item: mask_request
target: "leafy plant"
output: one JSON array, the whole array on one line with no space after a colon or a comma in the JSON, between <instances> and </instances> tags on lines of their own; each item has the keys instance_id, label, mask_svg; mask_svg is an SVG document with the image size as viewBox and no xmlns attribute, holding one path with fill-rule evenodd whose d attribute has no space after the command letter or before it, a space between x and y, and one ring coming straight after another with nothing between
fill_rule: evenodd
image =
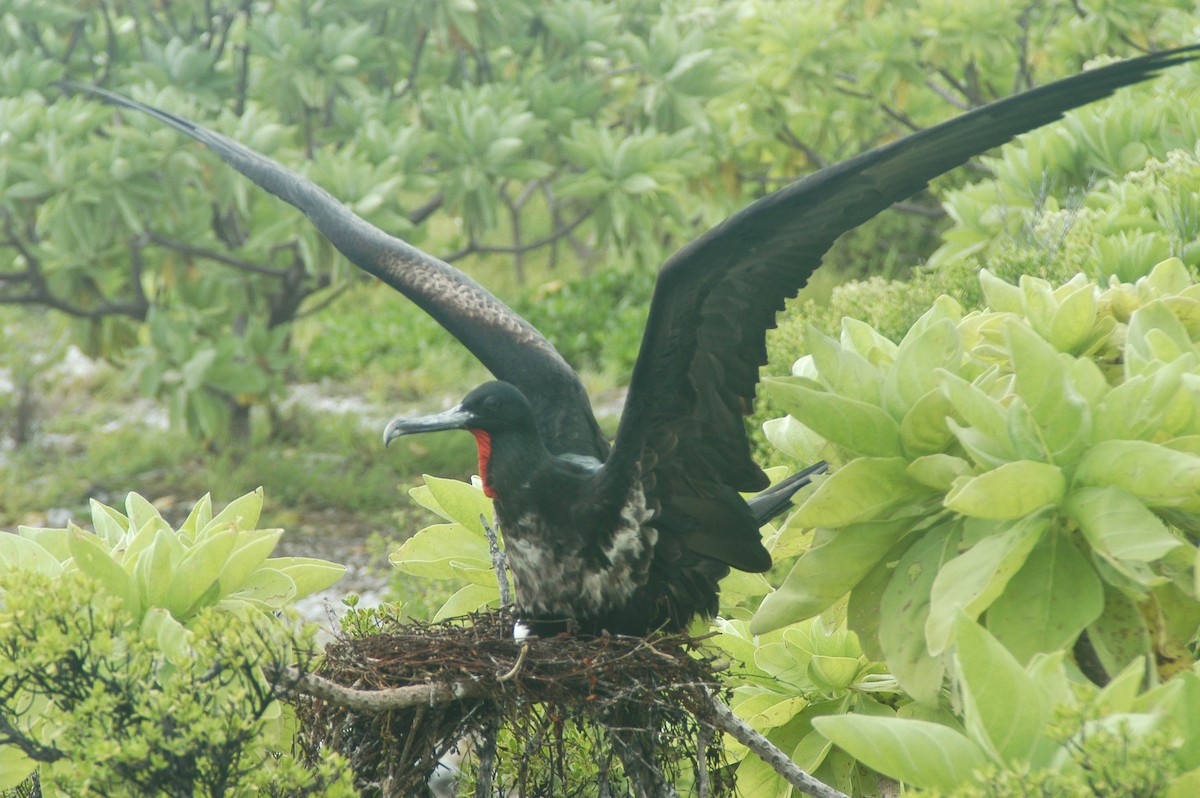
<instances>
[{"instance_id":1,"label":"leafy plant","mask_svg":"<svg viewBox=\"0 0 1200 798\"><path fill-rule=\"evenodd\" d=\"M224 661L233 675L218 684L222 698L201 692L193 700L237 703L258 687L272 695L249 716L258 725L237 735L243 746L265 733L260 723L279 717L278 690L264 673L266 662L287 664L294 654L290 622L276 617L299 597L328 587L343 575L344 567L312 558L269 558L283 531L256 528L262 505L261 490L239 498L214 515L210 497L201 498L179 529L173 528L147 500L131 492L123 513L97 502L92 503L93 534L72 524L62 529L20 527L17 534L0 533L0 574L5 574L2 611L10 614L0 664L8 673L0 693L8 726L1 730L0 753L7 760L5 787L19 783L39 762L53 766L42 777L80 767L79 757L103 735L107 709L83 702L88 692L73 680L93 673L106 676L94 686L115 701L147 677L138 668L162 673L162 681L145 684L131 723L145 724L142 715L178 689L195 689L213 645L232 645ZM68 585L56 600L75 607L74 615L34 614L25 622L25 602L36 602L40 587L48 579ZM64 727L81 724L81 738L56 749ZM143 738L135 756L152 756L146 746L156 739L146 730L121 732ZM62 683L40 679L37 674L62 677ZM99 615L93 618L86 609L95 603ZM170 681L178 670L180 682ZM86 777L80 770L71 779Z\"/></svg>"},{"instance_id":2,"label":"leafy plant","mask_svg":"<svg viewBox=\"0 0 1200 798\"><path fill-rule=\"evenodd\" d=\"M1080 678L1061 652L1035 655L1025 667L987 630L961 615L955 622L955 645L949 658L955 704L961 708L962 725L911 718L843 714L814 719L813 724L822 735L871 767L898 780L937 795L976 796L1028 795L1032 785L1039 785L1035 794L1081 796L1182 796L1192 794L1200 782L1200 746L1193 730L1200 704L1200 677L1191 669L1150 690L1141 689L1147 674L1145 660L1133 661L1102 689Z\"/></svg>"},{"instance_id":3,"label":"leafy plant","mask_svg":"<svg viewBox=\"0 0 1200 798\"><path fill-rule=\"evenodd\" d=\"M812 546L797 561L779 589L764 600L750 627L760 632L818 614L849 594L848 620L870 654L884 660L907 693L921 702L936 704L960 613L982 622L1021 662L1073 645L1084 633L1095 658L1090 675L1104 682L1138 659L1156 664L1163 678L1192 661L1188 650L1200 613L1193 584L1196 547L1184 536L1199 529L1200 421L1192 411L1200 365L1191 316L1200 291L1180 261L1169 259L1135 284L1114 283L1103 292L1081 276L1058 288L1029 277L1016 288L982 272L981 284L992 310L963 315L954 300L944 297L896 345L860 322L846 320L840 340L810 334L812 353L796 365L799 376L774 380L766 386L793 415L771 425L767 435L782 447L807 457L835 446L850 459L811 494L789 523L817 529Z\"/></svg>"}]
</instances>

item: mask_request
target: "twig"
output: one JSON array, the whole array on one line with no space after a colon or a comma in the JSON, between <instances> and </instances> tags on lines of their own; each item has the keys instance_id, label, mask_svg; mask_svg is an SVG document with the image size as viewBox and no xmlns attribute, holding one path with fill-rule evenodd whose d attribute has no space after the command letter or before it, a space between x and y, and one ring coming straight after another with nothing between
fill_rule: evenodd
<instances>
[{"instance_id":1,"label":"twig","mask_svg":"<svg viewBox=\"0 0 1200 798\"><path fill-rule=\"evenodd\" d=\"M455 682L447 684L430 683L378 690L364 690L345 687L325 678L312 674L302 674L297 668L287 668L281 679L292 690L353 710L369 712L381 712L418 706L426 706L480 696L485 692L482 686L469 682Z\"/></svg>"},{"instance_id":2,"label":"twig","mask_svg":"<svg viewBox=\"0 0 1200 798\"><path fill-rule=\"evenodd\" d=\"M819 798L849 798L847 795L821 782L800 768L781 750L760 733L736 716L729 707L706 691L702 691L702 697L712 711L716 725L748 748L801 793Z\"/></svg>"},{"instance_id":3,"label":"twig","mask_svg":"<svg viewBox=\"0 0 1200 798\"><path fill-rule=\"evenodd\" d=\"M512 679L519 671L523 663L530 646L526 644L521 647L517 660L510 670L497 678L497 682L503 682Z\"/></svg>"},{"instance_id":4,"label":"twig","mask_svg":"<svg viewBox=\"0 0 1200 798\"><path fill-rule=\"evenodd\" d=\"M493 567L497 577L499 587L501 606L506 606L512 604L512 597L506 573L506 560L504 552L500 549L498 535L495 527L487 522L486 517L481 513L480 517L489 545Z\"/></svg>"}]
</instances>

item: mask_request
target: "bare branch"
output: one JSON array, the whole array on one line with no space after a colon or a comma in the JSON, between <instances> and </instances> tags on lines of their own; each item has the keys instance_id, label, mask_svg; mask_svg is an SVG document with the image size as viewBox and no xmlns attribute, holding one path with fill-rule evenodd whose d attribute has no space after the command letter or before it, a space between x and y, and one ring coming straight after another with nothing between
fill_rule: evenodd
<instances>
[{"instance_id":1,"label":"bare branch","mask_svg":"<svg viewBox=\"0 0 1200 798\"><path fill-rule=\"evenodd\" d=\"M283 279L288 273L288 269L268 267L214 250L210 250L170 238L149 231L146 235L150 241L185 255L208 259L244 271Z\"/></svg>"},{"instance_id":2,"label":"bare branch","mask_svg":"<svg viewBox=\"0 0 1200 798\"><path fill-rule=\"evenodd\" d=\"M468 255L477 254L515 254L531 251L550 244L569 235L591 215L591 211L586 211L564 227L560 228L540 239L518 246L494 246L482 245L475 241L471 241L467 246L445 257L446 261L452 263Z\"/></svg>"},{"instance_id":3,"label":"bare branch","mask_svg":"<svg viewBox=\"0 0 1200 798\"><path fill-rule=\"evenodd\" d=\"M800 768L780 749L773 744L764 736L735 715L725 704L709 694L705 693L705 698L714 715L717 726L747 747L801 793L819 798L848 798L848 796L816 779Z\"/></svg>"}]
</instances>

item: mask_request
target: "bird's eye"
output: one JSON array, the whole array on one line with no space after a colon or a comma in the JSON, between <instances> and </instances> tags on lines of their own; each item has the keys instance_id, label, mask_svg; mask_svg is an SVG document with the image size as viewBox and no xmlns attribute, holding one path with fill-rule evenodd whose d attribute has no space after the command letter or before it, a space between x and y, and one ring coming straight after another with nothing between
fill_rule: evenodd
<instances>
[{"instance_id":1,"label":"bird's eye","mask_svg":"<svg viewBox=\"0 0 1200 798\"><path fill-rule=\"evenodd\" d=\"M495 410L499 408L500 404L499 398L495 396L489 396L484 399L484 406L490 410Z\"/></svg>"}]
</instances>

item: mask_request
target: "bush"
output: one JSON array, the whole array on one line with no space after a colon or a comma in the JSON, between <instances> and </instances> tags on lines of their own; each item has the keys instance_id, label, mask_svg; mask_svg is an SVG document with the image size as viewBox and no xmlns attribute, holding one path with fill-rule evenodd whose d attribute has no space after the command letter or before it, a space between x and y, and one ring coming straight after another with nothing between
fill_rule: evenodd
<instances>
[{"instance_id":1,"label":"bush","mask_svg":"<svg viewBox=\"0 0 1200 798\"><path fill-rule=\"evenodd\" d=\"M124 514L93 501L94 534L71 525L64 529L24 528L0 538L0 790L15 787L37 767L43 794L222 795L233 793L327 795L349 794L336 758L309 772L286 755L290 747L289 712L282 704L284 667L312 657L312 644L284 612L297 597L328 586L345 570L328 562L303 558L268 558L283 531L255 529L263 498L260 491L240 498L215 515L206 496L176 530L142 497L130 493Z\"/></svg>"}]
</instances>

